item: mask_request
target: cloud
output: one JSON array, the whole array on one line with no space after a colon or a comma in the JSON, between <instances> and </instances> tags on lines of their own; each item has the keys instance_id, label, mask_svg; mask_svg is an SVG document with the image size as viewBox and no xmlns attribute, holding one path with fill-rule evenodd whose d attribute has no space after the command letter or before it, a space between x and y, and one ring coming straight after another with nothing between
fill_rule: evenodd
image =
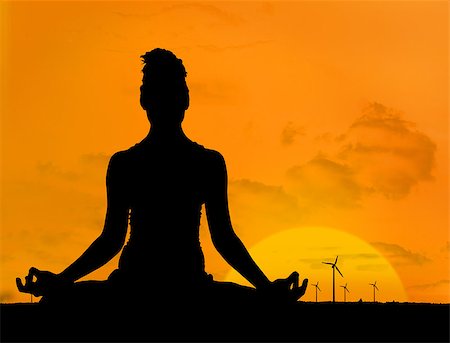
<instances>
[{"instance_id":1,"label":"cloud","mask_svg":"<svg viewBox=\"0 0 450 343\"><path fill-rule=\"evenodd\" d=\"M364 264L362 265L358 265L354 268L359 271L364 271L375 272L387 270L390 267L386 264Z\"/></svg>"},{"instance_id":2,"label":"cloud","mask_svg":"<svg viewBox=\"0 0 450 343\"><path fill-rule=\"evenodd\" d=\"M78 180L80 176L78 173L71 171L64 170L50 161L46 161L48 162L39 162L36 167L39 173L43 175L53 177L51 178L57 177L55 178L63 179L69 181L73 181Z\"/></svg>"},{"instance_id":3,"label":"cloud","mask_svg":"<svg viewBox=\"0 0 450 343\"><path fill-rule=\"evenodd\" d=\"M400 246L401 245L379 242L373 242L370 244L383 253L383 255L389 259L394 266L419 265L423 265L432 261L428 258L418 253L412 252Z\"/></svg>"},{"instance_id":4,"label":"cloud","mask_svg":"<svg viewBox=\"0 0 450 343\"><path fill-rule=\"evenodd\" d=\"M221 21L230 25L236 25L241 24L245 21L241 17L234 14L229 11L226 11L218 7L211 4L203 3L181 3L174 5L170 6L165 9L165 12L183 10L192 10L205 13Z\"/></svg>"},{"instance_id":5,"label":"cloud","mask_svg":"<svg viewBox=\"0 0 450 343\"><path fill-rule=\"evenodd\" d=\"M227 50L241 50L255 47L256 46L264 45L271 42L270 40L260 40L256 41L250 42L245 43L230 45L219 46L214 44L203 44L197 45L198 48L217 53L221 53Z\"/></svg>"},{"instance_id":6,"label":"cloud","mask_svg":"<svg viewBox=\"0 0 450 343\"><path fill-rule=\"evenodd\" d=\"M375 102L368 105L363 111L362 116L355 120L344 134L334 134L328 133L316 137L315 141L326 144L325 151L329 150L329 154L320 153L314 158L303 164L294 166L287 170L289 189L299 197L301 204L308 203L318 207L325 207L348 208L361 206L365 196L380 194L389 199L400 199L406 197L414 186L424 181L433 180L432 172L435 162L435 156L436 146L429 137L417 130L414 124L402 119L400 112ZM288 125L284 130L282 138L287 145L293 144L296 131Z\"/></svg>"},{"instance_id":7,"label":"cloud","mask_svg":"<svg viewBox=\"0 0 450 343\"><path fill-rule=\"evenodd\" d=\"M448 279L443 279L433 283L414 285L407 287L408 289L417 290L429 290L439 288L443 286L448 287L446 288L450 287L450 280Z\"/></svg>"},{"instance_id":8,"label":"cloud","mask_svg":"<svg viewBox=\"0 0 450 343\"><path fill-rule=\"evenodd\" d=\"M300 211L295 196L290 195L281 187L267 185L260 182L245 179L229 181L229 190L230 212L232 218L232 222L239 236L243 238L247 243L252 244L261 239L269 235L282 230L291 228L301 221Z\"/></svg>"},{"instance_id":9,"label":"cloud","mask_svg":"<svg viewBox=\"0 0 450 343\"><path fill-rule=\"evenodd\" d=\"M450 253L450 242L447 241L446 245L441 248L440 251L440 252L445 253Z\"/></svg>"},{"instance_id":10,"label":"cloud","mask_svg":"<svg viewBox=\"0 0 450 343\"><path fill-rule=\"evenodd\" d=\"M401 113L376 102L371 104L363 111L363 115L354 122L342 141L341 152L337 157L349 165L356 174L357 182L382 194L387 198L398 199L407 196L413 187L422 181L428 181L433 179L431 172L434 166L436 146L429 137L417 130L414 124L401 118Z\"/></svg>"},{"instance_id":11,"label":"cloud","mask_svg":"<svg viewBox=\"0 0 450 343\"><path fill-rule=\"evenodd\" d=\"M206 14L206 15L228 25L238 25L244 22L244 21L241 17L231 13L211 4L205 3L187 3L182 3L166 5L166 4L154 12L150 13L139 13L135 12L133 13L129 12L117 11L112 12L113 14L125 19L136 20L136 19L147 20L152 20L156 16L165 16L180 13L188 11Z\"/></svg>"},{"instance_id":12,"label":"cloud","mask_svg":"<svg viewBox=\"0 0 450 343\"><path fill-rule=\"evenodd\" d=\"M211 82L199 82L193 81L189 83L190 91L192 94L191 98L201 98L203 102L208 103L219 103L223 104L225 99L227 104L234 103L240 98L239 94L242 93L239 88L239 83L228 82L216 80L211 80Z\"/></svg>"},{"instance_id":13,"label":"cloud","mask_svg":"<svg viewBox=\"0 0 450 343\"><path fill-rule=\"evenodd\" d=\"M336 162L323 156L318 156L305 164L293 167L288 170L287 174L290 190L294 192L298 196L302 203L309 204L313 203L317 206L322 207L332 206L337 207L354 207L359 205L362 195L368 191L364 187L357 183L353 169L347 165Z\"/></svg>"},{"instance_id":14,"label":"cloud","mask_svg":"<svg viewBox=\"0 0 450 343\"><path fill-rule=\"evenodd\" d=\"M355 253L353 254L340 254L339 259L340 263L344 262L344 264L346 260L358 260L363 261L377 259L381 258L378 254L366 253ZM322 258L303 258L297 260L299 261L309 263L315 263L330 262L334 262L336 255L331 256ZM314 250L323 250L327 251L330 250L338 250L342 248L339 246L335 246L333 247L315 247Z\"/></svg>"},{"instance_id":15,"label":"cloud","mask_svg":"<svg viewBox=\"0 0 450 343\"><path fill-rule=\"evenodd\" d=\"M15 296L13 292L11 291L2 291L0 294L0 303L6 303L11 302L11 301Z\"/></svg>"},{"instance_id":16,"label":"cloud","mask_svg":"<svg viewBox=\"0 0 450 343\"><path fill-rule=\"evenodd\" d=\"M90 153L81 155L78 159L72 162L66 162L63 166L52 161L40 162L36 164L37 176L41 184L46 184L50 188L60 187L65 188L72 188L76 186L77 190L83 192L88 193L105 194L105 179L108 163L111 155L100 152L101 153Z\"/></svg>"},{"instance_id":17,"label":"cloud","mask_svg":"<svg viewBox=\"0 0 450 343\"><path fill-rule=\"evenodd\" d=\"M51 161L41 162L37 163L36 169L40 175L52 180L60 180L67 181L71 183L75 182L80 183L91 179L98 174L104 177L108 163L111 156L104 153L90 153L81 155L78 161L78 163L69 167L63 167Z\"/></svg>"},{"instance_id":18,"label":"cloud","mask_svg":"<svg viewBox=\"0 0 450 343\"><path fill-rule=\"evenodd\" d=\"M81 155L80 159L81 163L89 165L100 165L102 166L107 165L111 157L111 155L103 153L88 153L90 154L85 154Z\"/></svg>"},{"instance_id":19,"label":"cloud","mask_svg":"<svg viewBox=\"0 0 450 343\"><path fill-rule=\"evenodd\" d=\"M282 187L278 187L247 179L229 180L229 202L231 221L234 229L239 237L247 248L248 248L270 235L296 226L301 220L300 211L295 197L286 193ZM215 278L222 280L231 268L213 246L207 228L207 223L206 216L201 217L200 239L203 250L205 254L205 264L208 272L213 273Z\"/></svg>"},{"instance_id":20,"label":"cloud","mask_svg":"<svg viewBox=\"0 0 450 343\"><path fill-rule=\"evenodd\" d=\"M304 128L297 126L292 122L288 122L284 128L283 129L281 136L281 143L286 146L293 144L297 136L302 135L304 135Z\"/></svg>"},{"instance_id":21,"label":"cloud","mask_svg":"<svg viewBox=\"0 0 450 343\"><path fill-rule=\"evenodd\" d=\"M362 260L367 260L378 259L381 257L377 254L367 253L360 253L356 254L343 254L339 256L343 259Z\"/></svg>"},{"instance_id":22,"label":"cloud","mask_svg":"<svg viewBox=\"0 0 450 343\"><path fill-rule=\"evenodd\" d=\"M343 254L339 255L339 260L338 264L341 269L345 269L345 265L348 260L353 260L352 265L356 264L355 268L360 271L375 271L386 270L388 267L382 260L381 256L377 254L365 253L354 253L352 254ZM330 267L325 265L321 262L334 262L335 255L327 258L301 258L296 261L303 263L308 264L311 269L322 269ZM328 250L328 247L319 247L321 248L316 250ZM341 249L338 247L333 247L332 250Z\"/></svg>"},{"instance_id":23,"label":"cloud","mask_svg":"<svg viewBox=\"0 0 450 343\"><path fill-rule=\"evenodd\" d=\"M22 182L16 183L12 182L4 187L4 195L10 200L4 210L6 214L3 218L8 228L8 232L12 228L27 227L29 222L26 217L33 217L33 230L52 230L62 229L70 227L79 230L82 228L93 228L97 229L103 225L104 214L104 210L106 203L106 196L104 191L100 194L95 194L89 187L83 190L83 184L77 184L76 187L72 184L61 184L53 182L53 180L39 180L39 182Z\"/></svg>"}]
</instances>

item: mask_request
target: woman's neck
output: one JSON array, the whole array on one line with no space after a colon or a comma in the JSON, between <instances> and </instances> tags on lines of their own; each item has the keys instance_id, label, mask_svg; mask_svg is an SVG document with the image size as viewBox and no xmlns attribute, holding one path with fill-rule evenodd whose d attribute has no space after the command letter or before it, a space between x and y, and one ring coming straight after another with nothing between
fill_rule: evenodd
<instances>
[{"instance_id":1,"label":"woman's neck","mask_svg":"<svg viewBox=\"0 0 450 343\"><path fill-rule=\"evenodd\" d=\"M177 127L165 128L152 126L146 138L148 142L156 143L173 144L181 143L185 142L189 140L182 129L181 125Z\"/></svg>"}]
</instances>

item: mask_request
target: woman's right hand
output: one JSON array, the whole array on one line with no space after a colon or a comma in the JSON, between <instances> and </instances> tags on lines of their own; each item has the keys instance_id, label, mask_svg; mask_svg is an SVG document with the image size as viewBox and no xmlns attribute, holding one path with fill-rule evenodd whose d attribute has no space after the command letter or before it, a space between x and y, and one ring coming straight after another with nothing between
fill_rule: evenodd
<instances>
[{"instance_id":1,"label":"woman's right hand","mask_svg":"<svg viewBox=\"0 0 450 343\"><path fill-rule=\"evenodd\" d=\"M31 294L37 297L47 295L59 291L64 288L68 287L71 283L64 279L60 276L49 271L42 271L34 267L31 267L28 274L25 278L25 285L20 278L16 278L16 284L19 291L22 292Z\"/></svg>"}]
</instances>

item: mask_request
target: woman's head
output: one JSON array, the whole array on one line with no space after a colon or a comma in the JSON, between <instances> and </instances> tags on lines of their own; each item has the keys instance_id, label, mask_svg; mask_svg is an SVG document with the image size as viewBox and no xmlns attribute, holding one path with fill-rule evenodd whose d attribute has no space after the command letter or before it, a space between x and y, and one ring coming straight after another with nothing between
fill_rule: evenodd
<instances>
[{"instance_id":1,"label":"woman's head","mask_svg":"<svg viewBox=\"0 0 450 343\"><path fill-rule=\"evenodd\" d=\"M184 116L184 112L189 106L189 91L185 79L187 74L181 59L177 58L171 51L158 48L141 55L144 63L140 100L141 105L147 112L149 119L152 124L160 124L181 123Z\"/></svg>"}]
</instances>

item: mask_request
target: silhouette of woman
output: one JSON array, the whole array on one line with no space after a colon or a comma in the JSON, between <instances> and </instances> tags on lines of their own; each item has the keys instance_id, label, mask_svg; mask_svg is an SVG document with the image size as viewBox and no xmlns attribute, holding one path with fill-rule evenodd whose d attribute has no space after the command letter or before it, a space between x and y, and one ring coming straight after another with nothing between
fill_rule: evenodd
<instances>
[{"instance_id":1,"label":"silhouette of woman","mask_svg":"<svg viewBox=\"0 0 450 343\"><path fill-rule=\"evenodd\" d=\"M186 72L181 60L168 50L155 49L142 56L144 64L140 100L141 105L146 112L151 125L148 136L130 149L116 153L111 157L106 176L107 190L107 210L103 232L79 258L59 274L31 268L24 284L17 278L17 286L20 291L43 297L41 302L56 303L70 299L74 303L106 300L113 296L117 299L137 299L142 296L142 292L154 294L152 301L159 299L165 303L183 293L183 298L198 302L221 301L250 302L261 298L279 301L296 301L306 292L307 280L298 286L298 273L294 272L288 278L269 281L253 260L233 230L228 209L226 165L221 154L191 141L184 133L181 125L186 111L189 106L189 91L185 80ZM204 259L199 240L199 231L201 208L204 203L210 232L214 246L227 262L248 280L254 287L246 287L232 283L218 282L205 272ZM130 220L130 237L122 251L118 268L104 281L75 282L110 261L123 247Z\"/></svg>"}]
</instances>

